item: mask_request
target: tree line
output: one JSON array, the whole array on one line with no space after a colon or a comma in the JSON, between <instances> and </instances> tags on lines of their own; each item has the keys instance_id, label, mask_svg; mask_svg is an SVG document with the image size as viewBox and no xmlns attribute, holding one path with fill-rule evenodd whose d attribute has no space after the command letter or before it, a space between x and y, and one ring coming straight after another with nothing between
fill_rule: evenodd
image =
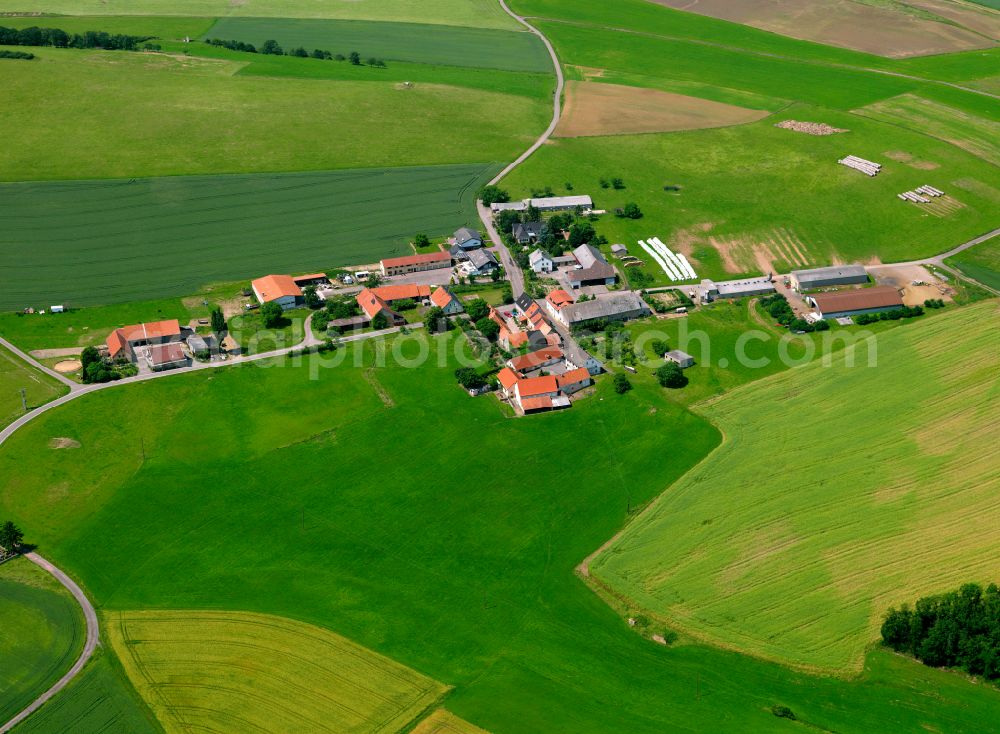
<instances>
[{"instance_id":1,"label":"tree line","mask_svg":"<svg viewBox=\"0 0 1000 734\"><path fill-rule=\"evenodd\" d=\"M285 51L275 39L269 39L265 41L259 50L252 44L236 40L212 38L205 41L210 45L226 48L230 50L267 55L284 55L302 58L312 58L322 60L348 61L353 65L362 65L361 53L353 51L346 55L338 53L334 55L330 50L315 49L311 52L301 46ZM386 64L384 60L370 56L366 62L369 67L385 68Z\"/></svg>"},{"instance_id":2,"label":"tree line","mask_svg":"<svg viewBox=\"0 0 1000 734\"><path fill-rule=\"evenodd\" d=\"M95 48L110 50L136 50L140 44L154 37L150 36L137 36L121 34L111 34L101 31L87 31L82 34L76 33L70 34L61 29L34 27L17 29L0 26L0 45L26 46L88 49Z\"/></svg>"},{"instance_id":3,"label":"tree line","mask_svg":"<svg viewBox=\"0 0 1000 734\"><path fill-rule=\"evenodd\" d=\"M890 608L885 617L881 629L883 643L891 649L914 657L930 667L958 667L970 674L993 680L1000 678L1000 591L996 584L991 584L984 590L979 584L969 583L952 592L924 597L918 600L912 609L905 603L900 609Z\"/></svg>"}]
</instances>

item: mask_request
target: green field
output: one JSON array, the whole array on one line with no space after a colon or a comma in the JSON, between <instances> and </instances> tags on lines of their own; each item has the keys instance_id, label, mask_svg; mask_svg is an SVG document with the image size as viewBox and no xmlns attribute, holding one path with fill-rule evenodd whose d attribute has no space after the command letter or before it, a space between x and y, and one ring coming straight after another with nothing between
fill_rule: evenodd
<instances>
[{"instance_id":1,"label":"green field","mask_svg":"<svg viewBox=\"0 0 1000 734\"><path fill-rule=\"evenodd\" d=\"M60 16L56 17L22 16L0 16L0 26L11 28L41 27L62 29L68 33L84 33L88 31L102 31L114 34L118 33L141 36L154 36L158 41L183 39L185 36L195 38L205 33L214 23L213 19L131 15L114 15L112 16Z\"/></svg>"},{"instance_id":2,"label":"green field","mask_svg":"<svg viewBox=\"0 0 1000 734\"><path fill-rule=\"evenodd\" d=\"M549 143L502 183L516 198L549 185L560 195L567 180L577 192L590 193L598 207L611 211L633 200L645 215L638 221L605 215L594 227L611 242L620 242L648 262L644 269L658 285L670 282L636 242L654 235L687 254L700 277L723 278L762 271L760 253L780 271L840 261L899 261L934 255L996 227L996 197L1000 197L1000 177L996 168L949 144L915 132L841 112L798 105L757 123L728 128L675 133L557 140ZM946 191L953 201L948 211L928 210L899 201L895 194L928 183ZM774 127L776 122L787 119L816 121L851 130L847 134L818 137ZM847 151L884 163L883 173L873 180L836 163ZM623 177L625 190L600 189L599 180ZM665 185L681 186L681 192L663 191Z\"/></svg>"},{"instance_id":3,"label":"green field","mask_svg":"<svg viewBox=\"0 0 1000 734\"><path fill-rule=\"evenodd\" d=\"M252 0L236 3L229 0L87 0L0 0L0 12L27 13L47 13L69 15L165 15L207 17L230 16L293 18L325 18L394 21L490 28L520 29L519 25L492 0Z\"/></svg>"},{"instance_id":4,"label":"green field","mask_svg":"<svg viewBox=\"0 0 1000 734\"><path fill-rule=\"evenodd\" d=\"M76 734L155 734L163 730L125 678L120 665L111 654L99 648L83 670L64 691L48 702L16 729L17 734L51 734L55 732L72 732Z\"/></svg>"},{"instance_id":5,"label":"green field","mask_svg":"<svg viewBox=\"0 0 1000 734\"><path fill-rule=\"evenodd\" d=\"M497 168L491 165L444 166L267 175L171 177L151 179L0 184L0 216L6 224L0 232L0 252L14 259L0 277L0 309L11 310L64 302L74 306L154 299L195 293L206 283L252 278L271 272L305 272L344 264L377 262L380 258L410 252L407 243L414 233L444 234L477 221L472 197Z\"/></svg>"},{"instance_id":6,"label":"green field","mask_svg":"<svg viewBox=\"0 0 1000 734\"><path fill-rule=\"evenodd\" d=\"M549 118L545 100L445 85L416 84L406 89L392 82L355 82L235 75L242 63L209 58L48 48L35 50L38 62L0 65L0 82L7 99L0 130L6 144L0 150L0 166L4 180L83 179L184 174L308 170L393 166L499 161L511 160L531 142ZM37 104L39 88L60 99L60 105Z\"/></svg>"},{"instance_id":7,"label":"green field","mask_svg":"<svg viewBox=\"0 0 1000 734\"><path fill-rule=\"evenodd\" d=\"M720 449L669 490L592 564L593 572L613 589L695 636L727 647L802 666L837 671L859 670L887 607L964 582L991 580L1000 546L1000 533L992 519L1000 478L990 438L1000 425L997 376L1000 372L1000 308L991 300L879 336L877 368L845 363L850 351L837 356L829 369L818 362L736 391L705 406L703 412L727 437ZM961 355L956 361L941 360L941 354Z\"/></svg>"},{"instance_id":8,"label":"green field","mask_svg":"<svg viewBox=\"0 0 1000 734\"><path fill-rule=\"evenodd\" d=\"M236 612L202 611L140 611L112 613L107 620L110 639L132 682L152 708L167 732L222 731L331 732L338 734L391 734L403 729L447 691L444 685L323 629L280 617Z\"/></svg>"},{"instance_id":9,"label":"green field","mask_svg":"<svg viewBox=\"0 0 1000 734\"><path fill-rule=\"evenodd\" d=\"M27 560L16 559L0 565L0 658L0 722L5 722L29 704L67 671L82 648L84 633L83 620L75 601L51 576Z\"/></svg>"},{"instance_id":10,"label":"green field","mask_svg":"<svg viewBox=\"0 0 1000 734\"><path fill-rule=\"evenodd\" d=\"M962 252L946 261L950 265L957 268L964 273L978 281L996 290L1000 290L1000 242L992 240Z\"/></svg>"},{"instance_id":11,"label":"green field","mask_svg":"<svg viewBox=\"0 0 1000 734\"><path fill-rule=\"evenodd\" d=\"M204 38L234 39L252 43L259 48L266 39L276 39L286 51L293 47L302 46L310 51L316 48L346 55L357 50L364 59L375 57L391 61L403 61L429 64L489 68L531 72L551 72L552 63L542 43L533 33L425 24L334 20L255 18L230 18L222 18L204 33Z\"/></svg>"},{"instance_id":12,"label":"green field","mask_svg":"<svg viewBox=\"0 0 1000 734\"><path fill-rule=\"evenodd\" d=\"M20 390L25 389L25 399L30 410L54 399L66 392L66 388L49 376L28 365L22 360L0 346L0 427L8 425L23 414L23 406Z\"/></svg>"},{"instance_id":13,"label":"green field","mask_svg":"<svg viewBox=\"0 0 1000 734\"><path fill-rule=\"evenodd\" d=\"M773 704L789 705L800 719L837 732L911 731L924 727L951 732L978 731L1000 702L999 692L882 652L870 654L865 674L853 682L809 675L691 642L664 648L639 637L572 573L577 564L621 527L631 507L652 499L718 443L716 430L644 382L620 397L601 379L597 395L564 412L522 421L508 418L491 397L473 399L455 386L450 358L434 367L439 347L453 347L455 336L437 342L427 365L373 368L374 344L340 350L345 367L312 371L320 358L215 370L95 393L30 423L0 449L0 515L11 515L45 545L47 554L82 581L104 612L159 608L234 609L285 616L323 627L452 687L447 709L493 734L536 732L791 731L768 711ZM52 435L77 438L82 444L73 457L45 448ZM553 450L552 436L580 437L583 452ZM490 447L480 460L434 447ZM393 341L404 356L414 354L413 341ZM428 405L449 421L428 423ZM14 480L10 468L30 465L33 469Z\"/></svg>"}]
</instances>

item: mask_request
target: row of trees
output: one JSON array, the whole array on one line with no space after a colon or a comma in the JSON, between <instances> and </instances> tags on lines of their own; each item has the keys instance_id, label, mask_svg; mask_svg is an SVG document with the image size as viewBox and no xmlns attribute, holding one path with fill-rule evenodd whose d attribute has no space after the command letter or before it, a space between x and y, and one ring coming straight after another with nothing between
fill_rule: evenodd
<instances>
[{"instance_id":1,"label":"row of trees","mask_svg":"<svg viewBox=\"0 0 1000 734\"><path fill-rule=\"evenodd\" d=\"M353 65L359 66L363 63L359 52L353 51L346 55L339 53L335 54L328 50L316 49L309 51L301 46L285 51L275 39L269 39L265 41L259 50L252 44L246 42L230 39L211 38L206 41L210 45L226 48L230 50L268 55L285 55L302 58L312 58L320 60L348 61ZM379 68L385 68L386 64L384 60L370 56L367 60L367 65Z\"/></svg>"},{"instance_id":2,"label":"row of trees","mask_svg":"<svg viewBox=\"0 0 1000 734\"><path fill-rule=\"evenodd\" d=\"M149 40L152 36L136 36L121 34L111 34L101 31L88 31L82 34L77 33L71 34L57 28L47 28L33 27L17 29L0 26L0 45L72 48L88 49L93 48L112 50L136 50L142 42Z\"/></svg>"},{"instance_id":3,"label":"row of trees","mask_svg":"<svg viewBox=\"0 0 1000 734\"><path fill-rule=\"evenodd\" d=\"M865 325L875 323L879 321L893 321L905 318L911 318L923 315L924 311L922 307L918 306L905 306L896 309L874 313L868 313L860 314L854 318L855 323L859 325Z\"/></svg>"},{"instance_id":4,"label":"row of trees","mask_svg":"<svg viewBox=\"0 0 1000 734\"><path fill-rule=\"evenodd\" d=\"M883 643L895 651L913 656L927 665L935 667L957 667L990 680L1000 679L1000 591L996 584L991 584L984 590L979 584L964 584L958 591L920 598L912 610L908 605L888 610L881 628Z\"/></svg>"}]
</instances>

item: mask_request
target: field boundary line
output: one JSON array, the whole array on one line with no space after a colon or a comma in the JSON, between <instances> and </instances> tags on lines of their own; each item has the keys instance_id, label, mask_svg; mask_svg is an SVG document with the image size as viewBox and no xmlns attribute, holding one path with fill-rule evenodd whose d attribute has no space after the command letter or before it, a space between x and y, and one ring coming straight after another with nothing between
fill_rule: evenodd
<instances>
[{"instance_id":1,"label":"field boundary line","mask_svg":"<svg viewBox=\"0 0 1000 734\"><path fill-rule=\"evenodd\" d=\"M80 587L65 573L35 552L28 552L23 556L50 574L63 586L68 590L83 610L86 626L86 637L83 650L74 664L59 680L24 709L0 727L0 734L8 732L27 718L63 689L75 678L88 662L99 643L99 624L96 611Z\"/></svg>"}]
</instances>

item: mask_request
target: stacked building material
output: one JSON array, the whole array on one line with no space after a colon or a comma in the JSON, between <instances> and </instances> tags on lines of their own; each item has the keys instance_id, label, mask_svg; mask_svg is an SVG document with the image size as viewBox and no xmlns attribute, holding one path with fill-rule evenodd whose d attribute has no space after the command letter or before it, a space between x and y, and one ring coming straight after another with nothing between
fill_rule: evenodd
<instances>
[{"instance_id":1,"label":"stacked building material","mask_svg":"<svg viewBox=\"0 0 1000 734\"><path fill-rule=\"evenodd\" d=\"M877 176L881 169L882 165L853 155L850 155L838 160L838 163L859 171L871 177Z\"/></svg>"}]
</instances>

